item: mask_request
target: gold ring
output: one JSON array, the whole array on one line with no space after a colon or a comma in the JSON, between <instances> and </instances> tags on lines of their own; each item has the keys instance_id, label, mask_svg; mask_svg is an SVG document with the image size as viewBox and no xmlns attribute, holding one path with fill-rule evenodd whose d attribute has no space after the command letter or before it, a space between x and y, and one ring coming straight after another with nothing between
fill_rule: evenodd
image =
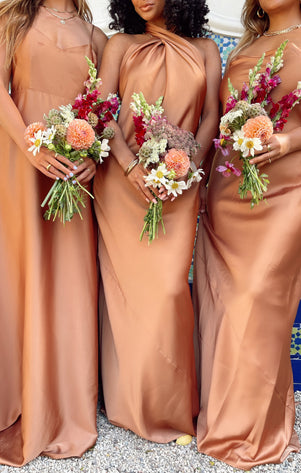
<instances>
[{"instance_id":1,"label":"gold ring","mask_svg":"<svg viewBox=\"0 0 301 473\"><path fill-rule=\"evenodd\" d=\"M269 158L269 162L271 165L272 160L271 162L271 158Z\"/></svg>"},{"instance_id":2,"label":"gold ring","mask_svg":"<svg viewBox=\"0 0 301 473\"><path fill-rule=\"evenodd\" d=\"M271 146L269 143L267 147L268 148L268 152L272 151L271 150Z\"/></svg>"},{"instance_id":3,"label":"gold ring","mask_svg":"<svg viewBox=\"0 0 301 473\"><path fill-rule=\"evenodd\" d=\"M49 163L46 168L47 170L48 172L51 166L51 164Z\"/></svg>"}]
</instances>

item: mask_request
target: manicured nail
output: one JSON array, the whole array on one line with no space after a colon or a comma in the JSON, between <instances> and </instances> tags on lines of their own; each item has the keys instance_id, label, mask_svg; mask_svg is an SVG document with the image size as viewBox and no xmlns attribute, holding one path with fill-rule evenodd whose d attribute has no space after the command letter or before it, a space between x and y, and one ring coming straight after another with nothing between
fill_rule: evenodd
<instances>
[{"instance_id":1,"label":"manicured nail","mask_svg":"<svg viewBox=\"0 0 301 473\"><path fill-rule=\"evenodd\" d=\"M76 184L76 180L73 180L72 183L75 184Z\"/></svg>"},{"instance_id":2,"label":"manicured nail","mask_svg":"<svg viewBox=\"0 0 301 473\"><path fill-rule=\"evenodd\" d=\"M69 175L69 177L73 177L75 175L71 172Z\"/></svg>"},{"instance_id":3,"label":"manicured nail","mask_svg":"<svg viewBox=\"0 0 301 473\"><path fill-rule=\"evenodd\" d=\"M74 170L77 170L77 166L75 164L73 167Z\"/></svg>"},{"instance_id":4,"label":"manicured nail","mask_svg":"<svg viewBox=\"0 0 301 473\"><path fill-rule=\"evenodd\" d=\"M56 176L56 180L59 180L61 178L57 177Z\"/></svg>"},{"instance_id":5,"label":"manicured nail","mask_svg":"<svg viewBox=\"0 0 301 473\"><path fill-rule=\"evenodd\" d=\"M66 175L64 178L64 181L67 181L68 179L68 177Z\"/></svg>"}]
</instances>

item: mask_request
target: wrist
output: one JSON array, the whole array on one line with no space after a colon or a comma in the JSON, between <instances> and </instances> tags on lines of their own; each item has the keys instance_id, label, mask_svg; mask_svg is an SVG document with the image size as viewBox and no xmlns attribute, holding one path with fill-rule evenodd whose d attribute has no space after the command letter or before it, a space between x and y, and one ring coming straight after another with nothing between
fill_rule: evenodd
<instances>
[{"instance_id":1,"label":"wrist","mask_svg":"<svg viewBox=\"0 0 301 473\"><path fill-rule=\"evenodd\" d=\"M139 158L136 158L134 159L129 163L127 167L124 171L124 175L127 177L134 168L139 162Z\"/></svg>"}]
</instances>

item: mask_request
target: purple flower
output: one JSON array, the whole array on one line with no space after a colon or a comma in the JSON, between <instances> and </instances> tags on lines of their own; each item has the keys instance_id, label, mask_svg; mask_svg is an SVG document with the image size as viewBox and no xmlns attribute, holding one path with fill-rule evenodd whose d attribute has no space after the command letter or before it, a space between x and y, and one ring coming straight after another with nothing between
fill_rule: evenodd
<instances>
[{"instance_id":1,"label":"purple flower","mask_svg":"<svg viewBox=\"0 0 301 473\"><path fill-rule=\"evenodd\" d=\"M229 151L227 145L227 141L222 135L221 138L212 140L214 141L215 149L220 149L224 157L229 155Z\"/></svg>"},{"instance_id":2,"label":"purple flower","mask_svg":"<svg viewBox=\"0 0 301 473\"><path fill-rule=\"evenodd\" d=\"M239 177L241 175L241 171L234 166L232 162L226 161L224 166L222 165L218 166L215 170L223 174L224 177L230 177L231 174L233 174Z\"/></svg>"}]
</instances>

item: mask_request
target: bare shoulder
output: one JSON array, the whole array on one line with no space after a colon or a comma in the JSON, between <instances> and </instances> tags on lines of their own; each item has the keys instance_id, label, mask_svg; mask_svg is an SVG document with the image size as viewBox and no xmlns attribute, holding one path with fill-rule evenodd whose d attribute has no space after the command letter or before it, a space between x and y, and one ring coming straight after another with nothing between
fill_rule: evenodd
<instances>
[{"instance_id":1,"label":"bare shoulder","mask_svg":"<svg viewBox=\"0 0 301 473\"><path fill-rule=\"evenodd\" d=\"M220 62L220 53L217 45L214 40L213 40L209 38L191 38L190 41L199 51L201 54L205 63L210 59L210 61L216 62Z\"/></svg>"},{"instance_id":2,"label":"bare shoulder","mask_svg":"<svg viewBox=\"0 0 301 473\"><path fill-rule=\"evenodd\" d=\"M93 40L97 41L99 43L104 45L108 39L108 38L104 32L98 27L94 25L93 36Z\"/></svg>"}]
</instances>

